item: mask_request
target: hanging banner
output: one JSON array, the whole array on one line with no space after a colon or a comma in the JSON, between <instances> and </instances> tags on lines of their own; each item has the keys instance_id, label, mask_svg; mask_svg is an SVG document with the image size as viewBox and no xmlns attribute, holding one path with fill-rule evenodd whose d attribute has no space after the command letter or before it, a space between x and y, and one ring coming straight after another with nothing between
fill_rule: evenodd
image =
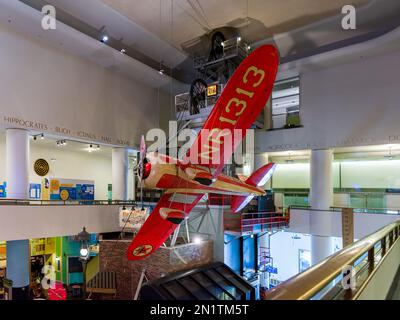
<instances>
[{"instance_id":1,"label":"hanging banner","mask_svg":"<svg viewBox=\"0 0 400 320\"><path fill-rule=\"evenodd\" d=\"M342 238L343 248L353 243L354 241L354 212L352 208L343 208L342 211Z\"/></svg>"},{"instance_id":2,"label":"hanging banner","mask_svg":"<svg viewBox=\"0 0 400 320\"><path fill-rule=\"evenodd\" d=\"M142 211L142 208L134 208L134 210L128 209L124 210L120 209L119 216L119 223L120 227L124 229L124 231L127 231L138 232L146 220L149 215L149 208L144 208Z\"/></svg>"}]
</instances>

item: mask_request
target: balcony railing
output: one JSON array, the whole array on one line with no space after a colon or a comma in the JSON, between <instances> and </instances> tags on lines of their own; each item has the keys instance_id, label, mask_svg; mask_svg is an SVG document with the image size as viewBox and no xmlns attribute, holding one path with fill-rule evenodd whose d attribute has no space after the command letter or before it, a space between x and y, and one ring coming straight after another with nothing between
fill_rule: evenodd
<instances>
[{"instance_id":1,"label":"balcony railing","mask_svg":"<svg viewBox=\"0 0 400 320\"><path fill-rule=\"evenodd\" d=\"M399 266L399 261L391 259L396 257L399 251L400 239L400 220L384 227L372 234L348 246L303 272L284 282L275 288L271 289L263 298L267 300L272 300L276 299L283 300L355 300L361 297L364 298L369 294L362 292L368 288L368 290L373 290L370 285L378 274L386 259L394 263L391 269L384 267L384 271L383 277L393 277ZM355 283L353 287L342 284L347 284L350 279L348 272L349 268L354 271L351 282ZM382 282L379 287L384 297L388 290L387 285L391 281L386 281L386 289Z\"/></svg>"},{"instance_id":2,"label":"balcony railing","mask_svg":"<svg viewBox=\"0 0 400 320\"><path fill-rule=\"evenodd\" d=\"M284 212L265 212L249 213L245 213L234 215L230 213L226 213L224 216L224 227L225 231L238 232L242 234L253 234L265 232L272 232L277 230L281 230L289 226L290 216L290 211L288 210Z\"/></svg>"},{"instance_id":3,"label":"balcony railing","mask_svg":"<svg viewBox=\"0 0 400 320\"><path fill-rule=\"evenodd\" d=\"M130 206L134 206L138 204L138 201L126 200L67 200L47 200L25 199L0 199L0 206L4 205L7 206L13 205L20 206L62 206L95 205L109 205Z\"/></svg>"}]
</instances>

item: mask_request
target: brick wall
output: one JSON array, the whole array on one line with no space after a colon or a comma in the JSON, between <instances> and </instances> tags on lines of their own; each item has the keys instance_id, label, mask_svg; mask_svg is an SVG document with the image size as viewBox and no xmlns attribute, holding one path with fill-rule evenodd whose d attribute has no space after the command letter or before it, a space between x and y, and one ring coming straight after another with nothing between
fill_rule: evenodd
<instances>
[{"instance_id":1,"label":"brick wall","mask_svg":"<svg viewBox=\"0 0 400 320\"><path fill-rule=\"evenodd\" d=\"M146 271L146 275L150 281L157 279L164 275L178 271L192 269L212 262L213 258L213 245L212 241L204 241L199 244L192 244L179 246L175 249L180 255L176 255L172 249L161 247L153 254L141 261L128 261L126 257L126 251L131 241L121 240L105 240L100 242L99 252L100 258L100 271L112 271L116 272L117 279L117 294L116 299L125 300L132 300L136 291L142 271L145 267ZM114 297L108 296L103 296L102 299L111 299Z\"/></svg>"}]
</instances>

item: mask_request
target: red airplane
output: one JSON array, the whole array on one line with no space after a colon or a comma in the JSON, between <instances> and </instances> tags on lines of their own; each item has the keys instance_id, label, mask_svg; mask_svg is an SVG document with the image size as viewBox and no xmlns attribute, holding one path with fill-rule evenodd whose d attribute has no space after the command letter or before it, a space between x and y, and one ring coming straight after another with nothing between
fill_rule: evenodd
<instances>
[{"instance_id":1,"label":"red airplane","mask_svg":"<svg viewBox=\"0 0 400 320\"><path fill-rule=\"evenodd\" d=\"M263 109L271 94L279 63L279 55L275 47L267 44L256 49L243 61L232 75L191 148L183 159L179 160L154 152L146 154L146 149L142 138L140 153L139 177L146 188L166 190L163 195L144 224L134 238L127 251L127 259L132 260L141 260L157 250L188 215L205 194L209 193L233 195L231 206L233 212L237 212L244 208L254 196L264 195L265 191L259 187L265 184L273 174L276 164L270 163L258 169L248 178L237 179L221 174L225 164L230 160L232 154Z\"/></svg>"}]
</instances>

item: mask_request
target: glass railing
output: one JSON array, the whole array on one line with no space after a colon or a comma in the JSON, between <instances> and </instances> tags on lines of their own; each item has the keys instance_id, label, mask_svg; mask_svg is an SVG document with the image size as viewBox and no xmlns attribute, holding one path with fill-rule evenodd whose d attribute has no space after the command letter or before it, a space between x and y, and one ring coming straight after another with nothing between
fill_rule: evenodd
<instances>
[{"instance_id":1,"label":"glass railing","mask_svg":"<svg viewBox=\"0 0 400 320\"><path fill-rule=\"evenodd\" d=\"M353 212L356 213L377 214L383 214L400 215L400 210L398 209L382 208L358 208L346 207L334 206L329 208L331 209L327 210L314 210L309 206L299 206L293 205L289 207L292 210L306 210L321 211L340 212L345 208L353 209Z\"/></svg>"}]
</instances>

